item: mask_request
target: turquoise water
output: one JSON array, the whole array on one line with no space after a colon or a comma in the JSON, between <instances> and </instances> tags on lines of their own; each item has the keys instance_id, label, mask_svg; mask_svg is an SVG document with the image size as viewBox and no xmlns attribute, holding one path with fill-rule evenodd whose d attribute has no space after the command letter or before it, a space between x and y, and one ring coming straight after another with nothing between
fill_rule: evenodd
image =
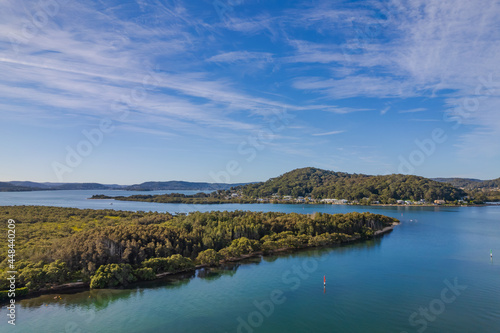
<instances>
[{"instance_id":1,"label":"turquoise water","mask_svg":"<svg viewBox=\"0 0 500 333\"><path fill-rule=\"evenodd\" d=\"M84 292L68 295L47 295L18 302L17 324L15 328L7 324L5 308L0 311L0 332L296 332L500 332L500 207L479 207L457 208L435 207L367 207L316 205L197 205L190 210L212 210L229 209L306 212L321 211L331 213L354 211L370 211L399 218L402 222L393 232L373 241L328 249L310 250L259 259L212 271L199 271L180 280L167 280L138 285L130 289ZM182 205L158 204L152 210L176 212ZM63 204L76 206L87 200L74 197ZM130 210L145 210L143 203L126 203ZM51 205L63 205L54 200ZM493 261L489 255L491 248L493 252ZM322 284L326 275L326 289Z\"/></svg>"}]
</instances>

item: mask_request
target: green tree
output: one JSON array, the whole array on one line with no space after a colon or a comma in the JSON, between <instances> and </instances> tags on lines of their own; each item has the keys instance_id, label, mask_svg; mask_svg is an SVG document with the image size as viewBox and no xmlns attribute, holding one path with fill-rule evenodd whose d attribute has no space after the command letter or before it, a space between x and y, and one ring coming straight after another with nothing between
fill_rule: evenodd
<instances>
[{"instance_id":1,"label":"green tree","mask_svg":"<svg viewBox=\"0 0 500 333\"><path fill-rule=\"evenodd\" d=\"M60 260L56 260L56 261L44 266L43 269L45 276L46 281L52 283L63 283L69 280L70 272L67 267L66 263Z\"/></svg>"},{"instance_id":2,"label":"green tree","mask_svg":"<svg viewBox=\"0 0 500 333\"><path fill-rule=\"evenodd\" d=\"M136 281L131 265L127 264L109 264L107 265L101 265L93 276L92 275L90 286L92 289L96 289L110 287L125 286L135 281Z\"/></svg>"},{"instance_id":3,"label":"green tree","mask_svg":"<svg viewBox=\"0 0 500 333\"><path fill-rule=\"evenodd\" d=\"M199 253L196 259L196 261L203 265L214 266L218 264L221 258L220 254L216 251L213 249L208 249Z\"/></svg>"},{"instance_id":4,"label":"green tree","mask_svg":"<svg viewBox=\"0 0 500 333\"><path fill-rule=\"evenodd\" d=\"M148 267L143 267L145 268L140 268L133 271L133 275L135 276L137 280L142 281L154 280L156 278L156 274L154 273L153 269Z\"/></svg>"}]
</instances>

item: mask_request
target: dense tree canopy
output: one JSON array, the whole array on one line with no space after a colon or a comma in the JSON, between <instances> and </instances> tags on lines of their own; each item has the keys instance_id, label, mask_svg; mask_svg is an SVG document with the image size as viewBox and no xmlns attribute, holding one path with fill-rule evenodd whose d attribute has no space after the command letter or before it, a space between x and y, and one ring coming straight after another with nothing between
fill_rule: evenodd
<instances>
[{"instance_id":1,"label":"dense tree canopy","mask_svg":"<svg viewBox=\"0 0 500 333\"><path fill-rule=\"evenodd\" d=\"M247 185L240 187L244 195L251 197L267 197L277 194L281 196L288 195L295 197L309 195L316 199L327 198L332 198L352 200L360 200L364 198L368 198L373 201L380 201L384 203L393 203L397 200L418 200L423 199L430 201L440 199L452 201L457 200L466 195L464 191L445 183L441 183L425 178L416 176L396 174L383 176L372 176L360 174L350 174L330 171L313 168L304 168L294 170L283 175L264 182Z\"/></svg>"},{"instance_id":2,"label":"dense tree canopy","mask_svg":"<svg viewBox=\"0 0 500 333\"><path fill-rule=\"evenodd\" d=\"M90 199L113 199L121 201L142 201L147 202L170 203L199 204L210 204L233 203L255 203L256 201L251 198L229 198L230 190L219 190L211 193L206 193L202 192L191 195L177 193L173 193L157 195L141 195L119 196L93 195Z\"/></svg>"},{"instance_id":3,"label":"dense tree canopy","mask_svg":"<svg viewBox=\"0 0 500 333\"><path fill-rule=\"evenodd\" d=\"M466 189L466 190L483 189L500 188L500 178L495 179L491 180L484 180L465 178L437 178L433 180L441 182L447 183L453 186Z\"/></svg>"},{"instance_id":4,"label":"dense tree canopy","mask_svg":"<svg viewBox=\"0 0 500 333\"><path fill-rule=\"evenodd\" d=\"M235 211L182 214L175 216L165 213L125 212L106 210L82 210L70 208L16 206L0 208L1 223L5 225L8 218L16 219L16 263L21 285L33 290L52 284L82 279L91 283L94 288L123 285L139 280L152 279L157 273L186 271L194 268L195 264L216 265L222 260L230 260L260 251L269 252L277 249L298 248L339 243L355 239L370 238L374 232L394 223L396 219L369 213L327 214L317 213L313 215ZM0 264L0 289L6 288L5 274L8 262L5 248L1 248L4 260Z\"/></svg>"}]
</instances>

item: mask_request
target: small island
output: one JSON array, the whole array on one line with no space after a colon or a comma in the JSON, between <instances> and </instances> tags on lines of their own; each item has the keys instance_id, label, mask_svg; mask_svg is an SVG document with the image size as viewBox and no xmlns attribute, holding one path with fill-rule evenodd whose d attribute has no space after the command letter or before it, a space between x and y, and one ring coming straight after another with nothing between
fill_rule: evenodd
<instances>
[{"instance_id":1,"label":"small island","mask_svg":"<svg viewBox=\"0 0 500 333\"><path fill-rule=\"evenodd\" d=\"M390 217L369 213L326 214L316 213L307 215L292 213L233 211L182 214L172 215L168 213L119 211L33 206L1 206L0 211L0 221L7 221L7 217L16 221L16 269L18 273L17 295L58 291L67 288L102 288L126 286L133 282L157 279L166 275L189 271L206 266L217 266L229 261L236 261L253 256L260 256L277 252L315 247L339 245L350 242L367 240L390 231L399 221ZM4 259L0 264L0 298L5 298L9 289L7 277L8 263L6 248L2 248L1 254Z\"/></svg>"}]
</instances>

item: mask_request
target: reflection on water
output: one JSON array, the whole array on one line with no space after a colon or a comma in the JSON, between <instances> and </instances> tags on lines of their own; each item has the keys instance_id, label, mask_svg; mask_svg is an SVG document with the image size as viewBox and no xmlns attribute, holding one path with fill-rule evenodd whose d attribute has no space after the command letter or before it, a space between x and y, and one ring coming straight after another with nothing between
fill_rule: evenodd
<instances>
[{"instance_id":1,"label":"reflection on water","mask_svg":"<svg viewBox=\"0 0 500 333\"><path fill-rule=\"evenodd\" d=\"M386 237L386 235L382 235L384 236L364 241L360 241L347 244L338 245L304 249L300 250L291 250L277 253L263 257L262 260L270 263L284 257L295 258L308 258L315 257L317 258L330 253L333 251L340 254L343 253L347 253L355 251L358 252L361 250L372 250L381 246L383 237Z\"/></svg>"},{"instance_id":2,"label":"reflection on water","mask_svg":"<svg viewBox=\"0 0 500 333\"><path fill-rule=\"evenodd\" d=\"M190 280L195 277L195 272L177 274L173 277L168 277L160 280L148 281L133 284L133 288L121 289L97 289L69 294L65 294L61 293L44 295L38 297L26 299L19 302L24 308L36 308L51 305L56 305L66 307L71 307L78 306L88 309L101 310L107 307L115 301L128 299L134 296L141 295L146 289L176 289L188 284Z\"/></svg>"},{"instance_id":3,"label":"reflection on water","mask_svg":"<svg viewBox=\"0 0 500 333\"><path fill-rule=\"evenodd\" d=\"M467 289L433 321L428 323L427 332L500 332L499 263L490 259L490 248L496 256L500 251L500 206L459 208L451 207L366 207L319 205L310 205L299 209L307 214L317 211L336 213L369 211L399 218L402 223L391 233L377 239L331 248L320 248L277 254L262 258L258 257L217 268L210 268L191 273L133 285L127 289L97 290L69 294L47 295L19 301L19 320L14 330L20 333L45 332L115 332L119 333L198 332L237 332L238 318L259 320L258 312L269 308L270 294L277 289L284 291L285 303L275 306L272 315L262 315L262 324L254 329L254 333L295 332L416 332L418 328L409 323L409 316L421 307L428 307L440 295L445 278L452 282L456 277L461 285L468 285ZM230 209L290 212L300 208L292 205L236 205L185 205L192 210L205 210ZM182 211L180 205L140 203L115 203L112 208L132 210ZM80 200L76 195L63 205L71 206L98 205L103 203ZM293 268L298 267L310 267L306 277L298 274ZM8 332L6 320L1 320L0 332ZM48 205L61 205L57 200L46 200ZM5 308L0 310L0 316L5 318ZM324 286L323 281L325 274L328 290ZM41 193L31 194L41 197Z\"/></svg>"},{"instance_id":4,"label":"reflection on water","mask_svg":"<svg viewBox=\"0 0 500 333\"><path fill-rule=\"evenodd\" d=\"M35 308L52 305L56 305L66 307L72 307L77 305L86 309L92 308L97 310L105 308L114 301L119 300L125 300L129 298L133 295L141 292L140 289L103 289L99 290L93 290L75 293L73 294L53 294L43 295L35 298L25 299L20 302L23 307L28 308Z\"/></svg>"},{"instance_id":5,"label":"reflection on water","mask_svg":"<svg viewBox=\"0 0 500 333\"><path fill-rule=\"evenodd\" d=\"M159 280L147 281L133 284L132 288L120 289L95 289L88 291L73 293L63 293L49 294L27 299L20 301L21 305L26 308L37 308L45 306L54 305L66 307L70 308L76 306L88 309L101 310L107 307L115 301L128 299L134 296L141 295L145 290L166 289L177 289L188 284L192 279L197 278L209 281L214 281L224 276L233 277L241 265L258 265L261 261L261 257L247 258L243 262L227 263L218 267L208 268L202 268L195 271L177 274L163 278Z\"/></svg>"},{"instance_id":6,"label":"reflection on water","mask_svg":"<svg viewBox=\"0 0 500 333\"><path fill-rule=\"evenodd\" d=\"M207 281L215 281L224 276L227 276L231 277L235 275L240 265L241 264L233 264L235 265L216 268L204 268L197 271L197 277L198 277Z\"/></svg>"},{"instance_id":7,"label":"reflection on water","mask_svg":"<svg viewBox=\"0 0 500 333\"><path fill-rule=\"evenodd\" d=\"M355 251L372 249L381 245L382 240L381 237L376 239L333 247L323 247L293 251L282 252L267 256L259 256L248 258L238 262L229 262L217 267L207 267L199 269L193 272L189 272L172 275L159 280L150 281L146 281L134 284L130 287L125 289L98 289L74 293L62 293L43 295L38 297L26 299L19 302L24 308L37 308L45 306L54 305L71 308L77 306L86 309L100 310L104 309L114 302L121 300L126 300L132 297L142 295L145 290L166 289L177 289L189 284L194 278L199 278L205 281L216 281L222 277L233 277L239 268L243 266L259 265L262 262L271 263L281 258L299 259L304 258L318 258L329 254L333 251L339 254Z\"/></svg>"}]
</instances>

